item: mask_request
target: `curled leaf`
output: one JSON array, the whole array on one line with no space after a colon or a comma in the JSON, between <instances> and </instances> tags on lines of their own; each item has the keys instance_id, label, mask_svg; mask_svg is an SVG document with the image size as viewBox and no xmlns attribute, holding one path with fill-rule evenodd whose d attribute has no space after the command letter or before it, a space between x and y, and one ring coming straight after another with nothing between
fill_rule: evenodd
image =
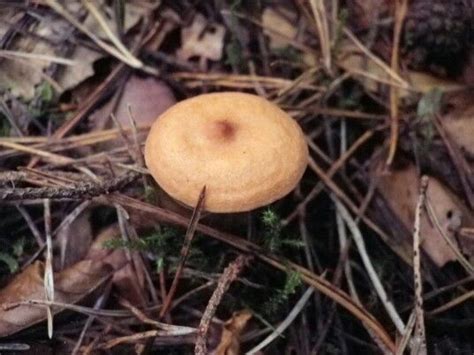
<instances>
[{"instance_id":1,"label":"curled leaf","mask_svg":"<svg viewBox=\"0 0 474 355\"><path fill-rule=\"evenodd\" d=\"M46 311L44 307L23 304L10 308L11 305L19 302L33 300L45 300L45 295L43 281L44 267L43 263L38 261L28 267L15 277L11 281L7 286L0 291L0 337L8 336L40 322L46 320ZM89 260L80 262L67 269L54 275L55 283L55 302L74 304L83 300L106 281L111 275L111 268L101 262L94 262ZM57 313L62 310L52 306L53 313Z\"/></svg>"},{"instance_id":2,"label":"curled leaf","mask_svg":"<svg viewBox=\"0 0 474 355\"><path fill-rule=\"evenodd\" d=\"M474 216L458 197L453 194L450 190L435 178L430 178L426 198L428 206L428 213L422 213L420 228L421 247L437 266L442 267L448 262L458 260L457 256L447 242L446 237L465 255L474 256L474 241L467 238L457 238L461 227L473 228L474 224ZM412 165L390 173L380 174L378 189L393 211L409 232L413 230L416 204L419 192L419 178L415 167ZM405 255L404 260L411 260L411 255ZM407 244L411 244L410 235L406 239Z\"/></svg>"}]
</instances>

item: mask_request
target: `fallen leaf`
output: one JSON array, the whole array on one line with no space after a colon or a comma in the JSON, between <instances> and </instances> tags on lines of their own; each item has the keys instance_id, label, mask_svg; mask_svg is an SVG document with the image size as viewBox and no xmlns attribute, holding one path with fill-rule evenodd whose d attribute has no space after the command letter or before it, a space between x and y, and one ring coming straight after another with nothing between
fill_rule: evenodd
<instances>
[{"instance_id":1,"label":"fallen leaf","mask_svg":"<svg viewBox=\"0 0 474 355\"><path fill-rule=\"evenodd\" d=\"M120 228L116 225L112 225L101 232L97 237L91 247L86 257L89 260L99 261L112 267L114 271L112 282L117 289L120 296L127 300L134 305L146 306L145 291L144 265L137 251L129 251L131 262L130 262L125 249L113 249L105 247L105 243L113 239L117 239L120 234Z\"/></svg>"},{"instance_id":2,"label":"fallen leaf","mask_svg":"<svg viewBox=\"0 0 474 355\"><path fill-rule=\"evenodd\" d=\"M471 50L462 74L461 76L464 83L471 86L474 84L474 50Z\"/></svg>"},{"instance_id":3,"label":"fallen leaf","mask_svg":"<svg viewBox=\"0 0 474 355\"><path fill-rule=\"evenodd\" d=\"M2 59L0 63L0 88L10 90L14 96L21 97L26 100L33 98L35 91L35 86L45 79L44 70L49 67L51 61L38 59L35 55L39 55L53 58L61 55L58 51L68 38L73 35L75 30L68 21L50 12L47 12L35 18L41 20L35 25L31 25L24 30L32 32L36 36L19 36L8 49L14 51L25 53L32 56L32 58L22 58ZM73 61L74 65L64 65L57 78L55 87L58 95L64 91L72 88L94 74L93 63L104 55L100 51L96 51L80 45L74 47L70 42L69 45L73 49L67 58ZM152 8L145 6L131 2L127 2L124 20L124 32L135 26ZM0 12L0 35L4 34L23 15L23 11L16 11L11 7L4 6ZM89 31L102 38L108 38L102 28L92 14L87 13L82 23ZM111 6L105 6L103 1L97 1L96 5L100 10L108 26L116 33L116 20L112 14L113 10ZM83 8L80 1L68 1L63 4L75 18L80 18ZM47 40L37 40L38 36Z\"/></svg>"},{"instance_id":4,"label":"fallen leaf","mask_svg":"<svg viewBox=\"0 0 474 355\"><path fill-rule=\"evenodd\" d=\"M59 77L58 82L64 90L70 89L94 74L93 63L104 55L100 52L94 51L84 46L76 46L70 58L77 59L80 65L65 67L61 76ZM136 25L139 21L151 11L153 6L144 6L143 4L132 2L124 2L125 9L124 14L124 22L123 31L126 32ZM101 0L94 3L99 9L107 26L116 34L118 33L117 25L117 21L114 15L112 6L104 6L105 1ZM101 38L109 38L94 16L88 13L82 24L91 32ZM80 2L69 1L64 3L69 12L76 13L81 9Z\"/></svg>"},{"instance_id":5,"label":"fallen leaf","mask_svg":"<svg viewBox=\"0 0 474 355\"><path fill-rule=\"evenodd\" d=\"M155 4L142 4L137 1L124 1L124 24L123 30L126 32L136 25L140 20L142 18L159 5L159 1L155 2ZM106 24L114 33L118 33L117 25L117 21L114 15L114 9L110 6L104 6L105 0L96 0L95 5L100 11ZM88 15L83 24L85 26L93 33L100 38L108 38L102 27L93 16ZM71 10L71 5L68 4L69 10Z\"/></svg>"},{"instance_id":6,"label":"fallen leaf","mask_svg":"<svg viewBox=\"0 0 474 355\"><path fill-rule=\"evenodd\" d=\"M170 89L164 82L151 77L142 77L135 75L131 75L121 92L116 95L121 95L118 101L114 99L109 100L105 105L91 114L89 118L93 125L95 130L101 130L113 127L113 122L110 116L113 113L121 125L126 128L131 126L128 106L137 125L138 126L149 126L155 121L157 117L176 102L173 92ZM138 137L139 141L143 141L146 136L145 132Z\"/></svg>"},{"instance_id":7,"label":"fallen leaf","mask_svg":"<svg viewBox=\"0 0 474 355\"><path fill-rule=\"evenodd\" d=\"M55 242L59 247L60 252L58 256L54 258L55 264L55 270L61 270L70 266L84 259L84 257L87 253L91 244L93 235L92 232L92 228L90 220L90 210L87 209L78 215L76 219L69 224L61 228L56 235Z\"/></svg>"},{"instance_id":8,"label":"fallen leaf","mask_svg":"<svg viewBox=\"0 0 474 355\"><path fill-rule=\"evenodd\" d=\"M269 42L271 49L276 49L283 48L289 45L290 41L296 37L297 33L296 22L297 18L297 14L293 11L288 10L281 6L276 7L272 6L264 9L262 16L262 22L264 30L264 34L268 36L270 41Z\"/></svg>"},{"instance_id":9,"label":"fallen leaf","mask_svg":"<svg viewBox=\"0 0 474 355\"><path fill-rule=\"evenodd\" d=\"M474 257L474 240L465 237L461 238L457 235L461 227L470 228L474 227L474 217L469 209L448 188L435 178L430 177L427 193L427 199L432 207L435 220L439 222L441 232L426 213L422 213L420 226L421 244L422 248L438 267L444 266L447 262L457 260L456 256L444 238L443 234L449 238L464 254L470 257ZM408 231L412 231L414 226L415 210L419 195L419 178L415 166L410 165L405 168L388 173L377 172L379 181L378 189L392 210L404 225ZM406 242L411 246L411 236L407 236ZM411 255L403 257L411 261Z\"/></svg>"},{"instance_id":10,"label":"fallen leaf","mask_svg":"<svg viewBox=\"0 0 474 355\"><path fill-rule=\"evenodd\" d=\"M59 46L54 44L66 42L67 36L72 35L72 27L68 22L50 13L46 13L37 24L32 24L26 29L38 36L48 40L40 40L32 36L18 36L10 46L8 50L29 54L32 58L19 58L3 59L0 63L0 85L2 89L9 89L15 97L21 97L26 100L33 98L36 86L45 79L44 70L50 66L50 61L38 59L35 55L57 57L56 53ZM65 90L74 86L93 74L92 63L102 55L98 52L89 49L85 47L77 47L69 58L76 64L69 66L65 66L63 71L57 81L56 89L61 88L58 94ZM17 15L13 15L8 11L1 12L0 19L0 33L5 32L16 20Z\"/></svg>"},{"instance_id":11,"label":"fallen leaf","mask_svg":"<svg viewBox=\"0 0 474 355\"><path fill-rule=\"evenodd\" d=\"M421 93L426 93L435 89L439 89L445 92L456 91L465 88L465 85L461 84L456 81L442 78L428 73L413 71L407 71L407 80L412 86L415 90Z\"/></svg>"},{"instance_id":12,"label":"fallen leaf","mask_svg":"<svg viewBox=\"0 0 474 355\"><path fill-rule=\"evenodd\" d=\"M240 336L242 332L246 326L248 322L252 317L252 314L247 310L242 310L234 313L232 317L224 323L221 338L219 344L215 350L210 354L217 355L240 355Z\"/></svg>"},{"instance_id":13,"label":"fallen leaf","mask_svg":"<svg viewBox=\"0 0 474 355\"><path fill-rule=\"evenodd\" d=\"M94 75L94 71L93 66L94 62L104 56L99 52L94 51L86 47L81 46L77 46L73 51L71 55L71 59L76 61L77 64L72 66L65 66L58 78L57 81L62 90L65 91L71 89L88 78ZM56 94L61 94L61 91Z\"/></svg>"},{"instance_id":14,"label":"fallen leaf","mask_svg":"<svg viewBox=\"0 0 474 355\"><path fill-rule=\"evenodd\" d=\"M23 301L34 300L45 300L45 295L43 283L44 266L43 263L38 261L28 267L19 274L14 277L9 284L0 291L0 337L8 336L40 322L46 320L46 311L44 307L29 305L22 305L12 308L7 308L10 304ZM111 275L111 268L103 263L86 260L78 263L67 269L55 274L55 302L74 304L83 300L105 282ZM53 313L57 313L62 310L52 307Z\"/></svg>"},{"instance_id":15,"label":"fallen leaf","mask_svg":"<svg viewBox=\"0 0 474 355\"><path fill-rule=\"evenodd\" d=\"M385 0L347 0L347 8L349 12L349 19L352 25L359 30L369 30L373 25L376 21L380 21L380 19L388 13L393 10L394 5L391 1Z\"/></svg>"},{"instance_id":16,"label":"fallen leaf","mask_svg":"<svg viewBox=\"0 0 474 355\"><path fill-rule=\"evenodd\" d=\"M197 13L194 17L193 21L190 26L182 28L181 37L182 45L176 54L180 60L187 61L194 57L198 57L200 60L200 66L203 71L207 68L207 60L217 61L221 59L223 51L225 31L225 27L216 23L209 23L203 15Z\"/></svg>"},{"instance_id":17,"label":"fallen leaf","mask_svg":"<svg viewBox=\"0 0 474 355\"><path fill-rule=\"evenodd\" d=\"M474 95L474 90L469 90L461 93L457 93L448 99L448 106L450 106L450 110L442 117L443 125L450 137L467 155L468 159L474 159L474 101L473 103Z\"/></svg>"},{"instance_id":18,"label":"fallen leaf","mask_svg":"<svg viewBox=\"0 0 474 355\"><path fill-rule=\"evenodd\" d=\"M338 58L338 64L348 72L353 74L353 76L357 77L367 91L375 93L379 91L381 84L386 85L390 84L392 79L388 73L372 60L358 53L358 50L351 44L346 43L341 46L341 54ZM420 93L426 93L436 88L446 92L460 90L466 86L455 81L441 78L427 73L412 71L408 71L403 75L403 79L408 83L408 87L399 89L399 94L401 98L412 96L413 91Z\"/></svg>"}]
</instances>

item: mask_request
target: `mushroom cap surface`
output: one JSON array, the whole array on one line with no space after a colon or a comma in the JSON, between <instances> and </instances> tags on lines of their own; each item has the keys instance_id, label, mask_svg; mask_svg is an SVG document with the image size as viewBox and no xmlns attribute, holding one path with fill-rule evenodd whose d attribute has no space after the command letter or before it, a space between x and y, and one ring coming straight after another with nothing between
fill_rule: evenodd
<instances>
[{"instance_id":1,"label":"mushroom cap surface","mask_svg":"<svg viewBox=\"0 0 474 355\"><path fill-rule=\"evenodd\" d=\"M153 123L145 145L145 161L150 173L159 185L173 198L189 206L195 206L199 197L201 189L206 185L206 194L204 209L211 212L239 212L248 211L271 203L283 197L293 189L302 177L308 162L308 149L303 132L299 126L289 115L267 100L255 95L235 92L224 92L200 95L180 102L168 109Z\"/></svg>"}]
</instances>

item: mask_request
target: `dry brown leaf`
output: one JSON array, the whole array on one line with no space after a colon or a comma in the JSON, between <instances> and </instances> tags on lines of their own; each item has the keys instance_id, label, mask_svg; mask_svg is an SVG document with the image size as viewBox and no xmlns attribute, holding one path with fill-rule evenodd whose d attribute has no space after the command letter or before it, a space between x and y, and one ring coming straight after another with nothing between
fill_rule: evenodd
<instances>
[{"instance_id":1,"label":"dry brown leaf","mask_svg":"<svg viewBox=\"0 0 474 355\"><path fill-rule=\"evenodd\" d=\"M470 90L463 93L458 93L450 99L448 103L452 108L446 115L442 117L443 121L443 126L446 130L452 140L466 153L468 158L474 159L474 90Z\"/></svg>"},{"instance_id":2,"label":"dry brown leaf","mask_svg":"<svg viewBox=\"0 0 474 355\"><path fill-rule=\"evenodd\" d=\"M70 266L84 259L84 257L87 253L91 244L93 235L90 219L90 210L88 209L79 214L75 220L61 228L58 232L55 239L55 244L59 246L59 255L54 258L55 266L55 270L61 270Z\"/></svg>"},{"instance_id":3,"label":"dry brown leaf","mask_svg":"<svg viewBox=\"0 0 474 355\"><path fill-rule=\"evenodd\" d=\"M40 40L31 36L20 36L12 45L9 50L52 57L56 57L60 53L56 51L61 47L54 43L65 43L69 36L73 36L73 29L69 23L61 17L51 13L45 13L41 18L37 26L31 26L27 30L32 32L37 36L47 39L51 42ZM45 80L44 70L49 66L51 62L34 58L22 59L17 58L13 59L1 59L0 64L0 89L10 89L13 95L28 100L34 96L36 85ZM58 90L57 94L61 94L65 90L70 89L94 74L93 63L104 55L100 52L96 51L84 46L73 47L72 53L67 57L76 63L71 66L64 66L58 78L54 87ZM124 31L128 30L137 24L140 19L150 11L149 7L127 1L124 22ZM23 15L11 7L0 7L0 37ZM96 35L103 38L107 38L101 27L93 16L88 13L82 23L87 28ZM107 25L116 32L116 24L112 7L103 5L103 0L95 4L100 8ZM63 4L70 13L79 18L79 14L83 9L80 1L68 1Z\"/></svg>"},{"instance_id":4,"label":"dry brown leaf","mask_svg":"<svg viewBox=\"0 0 474 355\"><path fill-rule=\"evenodd\" d=\"M154 4L142 4L138 1L127 1L123 3L125 5L123 30L126 32L136 25L139 21L151 11L153 7L158 7L159 1ZM114 9L110 6L104 6L105 0L97 0L93 3L100 11L106 24L114 33L118 33L117 28L117 22L114 15ZM89 15L86 19L83 24L85 26L93 33L97 36L103 38L107 38L107 35L94 17ZM66 5L71 12L70 0L63 5Z\"/></svg>"},{"instance_id":5,"label":"dry brown leaf","mask_svg":"<svg viewBox=\"0 0 474 355\"><path fill-rule=\"evenodd\" d=\"M219 24L213 23L208 23L204 16L198 13L194 17L193 21L191 25L182 29L181 35L182 47L176 52L177 56L180 60L187 61L194 57L200 57L200 66L202 70L205 70L207 66L207 60L217 61L221 59L223 51L225 31L225 27Z\"/></svg>"},{"instance_id":6,"label":"dry brown leaf","mask_svg":"<svg viewBox=\"0 0 474 355\"><path fill-rule=\"evenodd\" d=\"M474 217L467 207L449 189L436 179L431 176L427 192L427 198L441 227L442 234L426 213L422 214L420 229L422 241L421 247L437 266L442 267L448 262L458 260L444 238L443 234L449 238L466 255L474 258L474 241L467 238L456 238L455 234L462 227L474 228ZM409 231L413 229L416 205L419 194L419 179L415 166L411 165L403 169L388 173L380 174L378 189L394 212Z\"/></svg>"},{"instance_id":7,"label":"dry brown leaf","mask_svg":"<svg viewBox=\"0 0 474 355\"><path fill-rule=\"evenodd\" d=\"M125 251L104 248L103 243L121 234L118 226L114 225L101 232L89 250L85 260L81 261L54 275L55 285L55 302L74 304L83 300L101 285L106 280L111 277L121 296L125 298L134 304L143 306L145 302L143 264L136 251L131 253L132 263L129 262ZM43 281L44 267L42 262L36 262L12 279L10 283L0 291L0 337L11 335L46 319L46 313L45 308L34 305L23 305L9 309L8 304L31 300L45 300ZM54 313L61 311L52 307Z\"/></svg>"},{"instance_id":8,"label":"dry brown leaf","mask_svg":"<svg viewBox=\"0 0 474 355\"><path fill-rule=\"evenodd\" d=\"M341 54L338 59L338 64L348 72L357 77L364 86L367 91L374 92L378 92L382 84L386 85L390 84L392 79L389 74L373 61L359 54L353 45L346 42L342 46ZM426 93L436 88L445 92L457 90L464 88L465 86L457 82L450 80L441 78L430 74L413 71L407 71L403 77L410 86L408 89L400 88L399 92L401 98L407 97L412 95L413 91L421 93Z\"/></svg>"},{"instance_id":9,"label":"dry brown leaf","mask_svg":"<svg viewBox=\"0 0 474 355\"><path fill-rule=\"evenodd\" d=\"M134 305L146 306L145 291L144 265L137 251L130 251L130 255L132 262L130 263L125 250L121 249L111 249L104 247L104 243L117 238L120 234L120 228L116 225L112 225L101 232L97 237L87 254L86 259L100 261L112 267L114 270L112 281L114 286L117 288L120 295Z\"/></svg>"},{"instance_id":10,"label":"dry brown leaf","mask_svg":"<svg viewBox=\"0 0 474 355\"><path fill-rule=\"evenodd\" d=\"M72 67L66 67L59 79L58 82L64 90L70 89L94 74L92 64L98 59L104 55L99 52L90 50L89 48L83 46L79 46L74 49L71 58L79 60L79 64ZM123 31L126 32L136 25L151 9L146 6L142 6L141 4L133 2L125 2L124 23ZM103 0L95 1L95 4L100 10L106 23L113 32L117 34L117 22L114 15L112 6L105 6ZM103 38L108 38L107 35L94 17L88 13L82 25L97 36ZM68 1L63 4L70 12L75 13L81 9L80 2Z\"/></svg>"},{"instance_id":11,"label":"dry brown leaf","mask_svg":"<svg viewBox=\"0 0 474 355\"><path fill-rule=\"evenodd\" d=\"M176 102L174 95L168 86L163 82L152 77L144 78L136 75L132 75L125 84L118 102L114 99L109 100L105 105L91 114L90 119L96 130L100 130L113 127L113 122L110 117L111 113L114 113L117 119L124 128L131 127L128 106L130 106L133 118L138 126L149 126L162 113ZM145 133L138 137L140 141L145 139Z\"/></svg>"},{"instance_id":12,"label":"dry brown leaf","mask_svg":"<svg viewBox=\"0 0 474 355\"><path fill-rule=\"evenodd\" d=\"M296 37L297 33L297 29L295 25L297 18L297 14L293 11L288 10L281 6L277 8L273 7L266 7L262 15L262 22L264 30L264 34L268 36L270 40L270 48L273 49L283 48L289 45L290 41Z\"/></svg>"},{"instance_id":13,"label":"dry brown leaf","mask_svg":"<svg viewBox=\"0 0 474 355\"><path fill-rule=\"evenodd\" d=\"M252 314L247 310L241 310L243 311L235 312L233 315L223 326L223 328L220 342L215 351L210 354L217 355L240 355L240 336L242 332L246 326L248 322L252 317Z\"/></svg>"},{"instance_id":14,"label":"dry brown leaf","mask_svg":"<svg viewBox=\"0 0 474 355\"><path fill-rule=\"evenodd\" d=\"M21 97L27 100L32 98L35 93L35 86L45 79L43 70L50 65L49 61L41 60L34 58L22 59L16 58L14 59L3 59L0 63L0 88L5 89L10 89L13 95ZM64 42L67 36L72 33L71 28L68 22L47 12L36 26L31 26L27 29L32 32L37 36L45 38L53 42L42 41L30 36L22 36L15 40L9 50L21 52L29 54L56 57L56 53L58 46L51 44ZM102 55L85 47L77 47L69 58L77 63L72 66L64 66L64 69L57 82L63 91L74 86L93 74L92 63ZM0 11L0 33L4 32L17 20L16 16L11 14L10 11Z\"/></svg>"},{"instance_id":15,"label":"dry brown leaf","mask_svg":"<svg viewBox=\"0 0 474 355\"><path fill-rule=\"evenodd\" d=\"M12 308L5 308L10 304L23 301L34 300L45 300L45 294L43 284L43 273L44 275L43 263L38 261L27 268L19 274L14 277L8 285L0 291L0 337L8 336L40 322L46 320L46 311L44 307L26 305L22 305ZM83 300L105 282L111 275L111 268L103 263L89 260L80 262L65 270L59 273L55 274L55 302L74 304ZM59 309L52 307L53 313L59 313Z\"/></svg>"},{"instance_id":16,"label":"dry brown leaf","mask_svg":"<svg viewBox=\"0 0 474 355\"><path fill-rule=\"evenodd\" d=\"M262 14L262 25L264 33L269 39L269 45L272 50L282 49L291 45L291 43L297 39L298 31L297 25L298 19L296 12L283 6L274 6L265 8ZM318 65L316 54L308 51L304 51L301 58L303 63L304 63L310 67L314 67Z\"/></svg>"},{"instance_id":17,"label":"dry brown leaf","mask_svg":"<svg viewBox=\"0 0 474 355\"><path fill-rule=\"evenodd\" d=\"M70 57L78 63L73 66L66 66L59 76L57 81L62 90L68 90L73 88L80 83L94 75L94 71L93 66L94 62L104 56L99 52L94 51L86 47L78 46L73 51ZM61 92L56 93L61 95Z\"/></svg>"},{"instance_id":18,"label":"dry brown leaf","mask_svg":"<svg viewBox=\"0 0 474 355\"><path fill-rule=\"evenodd\" d=\"M391 1L385 0L347 0L347 7L350 15L349 17L350 21L357 29L362 30L367 30L371 28L375 22L379 20L380 17L393 10L392 8L394 5Z\"/></svg>"}]
</instances>

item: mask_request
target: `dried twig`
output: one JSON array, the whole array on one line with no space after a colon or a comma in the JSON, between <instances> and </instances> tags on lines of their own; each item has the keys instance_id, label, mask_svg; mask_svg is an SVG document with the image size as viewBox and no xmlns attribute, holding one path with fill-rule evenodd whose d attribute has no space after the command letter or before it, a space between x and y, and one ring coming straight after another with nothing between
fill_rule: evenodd
<instances>
[{"instance_id":1,"label":"dried twig","mask_svg":"<svg viewBox=\"0 0 474 355\"><path fill-rule=\"evenodd\" d=\"M130 310L133 315L142 322L150 325L156 328L167 331L171 332L176 335L183 335L195 333L197 329L193 328L184 326L176 326L161 322L159 322L149 318L146 314L134 306L128 301L124 299L120 299L120 303L125 307Z\"/></svg>"},{"instance_id":2,"label":"dried twig","mask_svg":"<svg viewBox=\"0 0 474 355\"><path fill-rule=\"evenodd\" d=\"M344 165L348 160L355 152L360 147L373 137L374 131L368 130L363 134L352 144L350 148L345 151L331 166L328 170L326 174L328 178L332 178ZM284 226L290 223L296 216L299 210L304 208L324 189L324 185L322 183L318 183L305 197L298 205L292 213L286 218L282 221L282 225Z\"/></svg>"},{"instance_id":3,"label":"dried twig","mask_svg":"<svg viewBox=\"0 0 474 355\"><path fill-rule=\"evenodd\" d=\"M395 156L398 143L399 127L400 118L399 115L399 90L396 86L392 85L390 87L390 111L391 115L390 126L390 139L389 150L386 164L391 165ZM391 61L391 69L396 73L398 72L399 64L399 56L401 33L402 28L407 9L407 0L396 0L396 11L395 16L396 18L394 31L393 46Z\"/></svg>"},{"instance_id":4,"label":"dried twig","mask_svg":"<svg viewBox=\"0 0 474 355\"><path fill-rule=\"evenodd\" d=\"M351 211L356 214L359 214L360 209L354 203L334 181L324 172L311 157L309 160L309 166L318 176L332 192L336 196L343 202L344 202ZM359 215L360 219L370 228L385 240L390 240L389 236L378 226L369 218L365 215Z\"/></svg>"},{"instance_id":5,"label":"dried twig","mask_svg":"<svg viewBox=\"0 0 474 355\"><path fill-rule=\"evenodd\" d=\"M262 349L269 344L283 333L286 328L288 328L298 315L303 309L312 294L314 290L312 288L308 288L301 298L296 304L288 315L283 321L272 333L256 346L247 352L246 354L251 355L256 353Z\"/></svg>"},{"instance_id":6,"label":"dried twig","mask_svg":"<svg viewBox=\"0 0 474 355\"><path fill-rule=\"evenodd\" d=\"M310 0L310 4L316 24L317 30L319 37L319 41L324 64L326 70L331 71L331 42L328 23L327 18L327 13L325 8L324 1L320 0Z\"/></svg>"},{"instance_id":7,"label":"dried twig","mask_svg":"<svg viewBox=\"0 0 474 355\"><path fill-rule=\"evenodd\" d=\"M219 305L224 294L226 292L230 285L238 276L247 262L248 258L240 254L223 272L215 289L210 299L202 317L199 325L195 348L195 354L200 355L204 355L208 354L207 349L206 340L207 334L211 320L215 313L218 305Z\"/></svg>"},{"instance_id":8,"label":"dried twig","mask_svg":"<svg viewBox=\"0 0 474 355\"><path fill-rule=\"evenodd\" d=\"M112 47L97 36L93 33L86 27L73 17L71 13L64 8L60 3L55 0L46 0L47 4L55 11L62 16L68 21L75 27L79 30L84 33L94 42L101 48L108 53L114 56L120 60L134 68L139 68L143 67L143 63L127 51L127 53L122 52L121 48ZM96 15L93 11L94 16Z\"/></svg>"},{"instance_id":9,"label":"dried twig","mask_svg":"<svg viewBox=\"0 0 474 355\"><path fill-rule=\"evenodd\" d=\"M45 244L41 235L32 218L28 212L24 207L19 204L16 204L15 206L25 220L39 247L42 248Z\"/></svg>"},{"instance_id":10,"label":"dried twig","mask_svg":"<svg viewBox=\"0 0 474 355\"><path fill-rule=\"evenodd\" d=\"M116 85L127 67L123 63L119 63L111 72L105 80L86 98L73 117L63 123L53 134L50 138L50 140L58 139L63 137L75 127L95 106L99 100L103 97L103 93L112 88ZM33 157L27 166L31 168L35 166L39 160L37 157Z\"/></svg>"},{"instance_id":11,"label":"dried twig","mask_svg":"<svg viewBox=\"0 0 474 355\"><path fill-rule=\"evenodd\" d=\"M467 292L456 298L431 311L428 312L428 315L432 316L446 311L466 301L474 299L474 290L470 290L472 291Z\"/></svg>"},{"instance_id":12,"label":"dried twig","mask_svg":"<svg viewBox=\"0 0 474 355\"><path fill-rule=\"evenodd\" d=\"M0 200L7 201L35 199L42 199L46 198L51 199L89 199L103 194L107 194L114 191L118 191L130 183L137 179L140 174L133 172L129 172L119 177L103 182L98 183L92 182L76 183L74 187L66 188L53 188L49 187L41 188L8 188L0 189Z\"/></svg>"},{"instance_id":13,"label":"dried twig","mask_svg":"<svg viewBox=\"0 0 474 355\"><path fill-rule=\"evenodd\" d=\"M167 313L172 301L177 288L178 283L186 261L189 254L191 243L194 237L195 232L199 221L202 209L204 205L206 187L204 186L201 192L199 197L198 202L195 208L187 229L183 245L181 251L180 259L178 265L172 284L165 300L164 300L162 308L160 312L159 318L161 319Z\"/></svg>"},{"instance_id":14,"label":"dried twig","mask_svg":"<svg viewBox=\"0 0 474 355\"><path fill-rule=\"evenodd\" d=\"M345 259L343 267L350 294L356 303L362 304L354 282L352 270L348 257L349 249L351 245L351 240L347 236L347 229L343 218L342 218L340 210L336 209L336 222L340 246L340 254L345 255ZM347 134L345 122L341 122L341 137L340 150L341 158L347 154ZM384 353L389 353L388 349L384 345L380 340L373 332L370 328L364 325L367 331L373 340L382 351ZM358 219L354 220L358 223Z\"/></svg>"},{"instance_id":15,"label":"dried twig","mask_svg":"<svg viewBox=\"0 0 474 355\"><path fill-rule=\"evenodd\" d=\"M359 41L352 31L345 27L344 26L343 32L355 45L359 50L363 53L375 64L381 69L388 74L391 79L395 81L395 84L401 87L406 89L411 86L397 73L392 70L385 62L370 51L364 44Z\"/></svg>"},{"instance_id":16,"label":"dried twig","mask_svg":"<svg viewBox=\"0 0 474 355\"><path fill-rule=\"evenodd\" d=\"M82 343L85 337L87 330L89 329L93 322L96 318L94 315L89 315L84 325L77 341L73 349L72 354L73 355L75 355L79 353L81 346ZM104 305L108 299L112 283L110 281L105 289L96 301L94 305L94 309L101 309Z\"/></svg>"},{"instance_id":17,"label":"dried twig","mask_svg":"<svg viewBox=\"0 0 474 355\"><path fill-rule=\"evenodd\" d=\"M425 204L426 194L428 186L428 177L424 175L421 179L420 189L420 193L416 207L415 216L413 238L413 260L414 278L415 300L415 313L416 317L415 328L415 334L413 338L411 351L412 355L427 355L426 343L426 339L424 319L423 308L423 292L421 272L420 233L421 218L422 210Z\"/></svg>"},{"instance_id":18,"label":"dried twig","mask_svg":"<svg viewBox=\"0 0 474 355\"><path fill-rule=\"evenodd\" d=\"M396 355L403 355L405 352L405 350L408 345L410 341L413 330L414 329L416 316L414 310L410 315L410 317L405 328L405 332L403 334L401 339L398 344Z\"/></svg>"},{"instance_id":19,"label":"dried twig","mask_svg":"<svg viewBox=\"0 0 474 355\"><path fill-rule=\"evenodd\" d=\"M53 248L51 230L51 221L50 200L45 198L44 203L44 214L46 249L46 253L44 273L44 282L45 300L53 302L54 300L54 284L53 265ZM48 336L51 340L53 333L53 314L51 309L51 305L46 307L47 315L47 324Z\"/></svg>"},{"instance_id":20,"label":"dried twig","mask_svg":"<svg viewBox=\"0 0 474 355\"><path fill-rule=\"evenodd\" d=\"M18 51L6 50L0 50L0 57L8 58L13 60L16 58L34 60L44 61L70 66L74 66L79 64L80 62L64 58L36 53L31 53Z\"/></svg>"},{"instance_id":21,"label":"dried twig","mask_svg":"<svg viewBox=\"0 0 474 355\"><path fill-rule=\"evenodd\" d=\"M474 184L472 176L473 176L472 170L464 157L462 152L460 148L456 142L450 137L445 128L442 120L439 115L435 115L433 122L440 136L443 141L455 167L462 185L465 193L465 197L468 202L470 207L474 209L474 189L472 185Z\"/></svg>"},{"instance_id":22,"label":"dried twig","mask_svg":"<svg viewBox=\"0 0 474 355\"><path fill-rule=\"evenodd\" d=\"M334 202L343 219L351 232L365 268L373 285L380 299L392 321L400 334L403 334L405 326L401 318L387 294L380 279L377 274L367 253L362 235L357 225L346 208L337 198L334 194L330 194L331 198Z\"/></svg>"},{"instance_id":23,"label":"dried twig","mask_svg":"<svg viewBox=\"0 0 474 355\"><path fill-rule=\"evenodd\" d=\"M152 330L148 331L133 334L133 335L124 336L115 338L97 346L98 349L110 349L117 346L121 344L130 343L137 343L143 340L154 338L162 336L182 336L181 332L177 334L173 332L157 330Z\"/></svg>"},{"instance_id":24,"label":"dried twig","mask_svg":"<svg viewBox=\"0 0 474 355\"><path fill-rule=\"evenodd\" d=\"M123 56L127 61L126 61L130 66L139 68L143 65L140 60L133 55L123 44L120 40L113 32L108 25L104 17L96 7L93 2L83 0L83 3L99 24L102 29L116 48Z\"/></svg>"}]
</instances>

